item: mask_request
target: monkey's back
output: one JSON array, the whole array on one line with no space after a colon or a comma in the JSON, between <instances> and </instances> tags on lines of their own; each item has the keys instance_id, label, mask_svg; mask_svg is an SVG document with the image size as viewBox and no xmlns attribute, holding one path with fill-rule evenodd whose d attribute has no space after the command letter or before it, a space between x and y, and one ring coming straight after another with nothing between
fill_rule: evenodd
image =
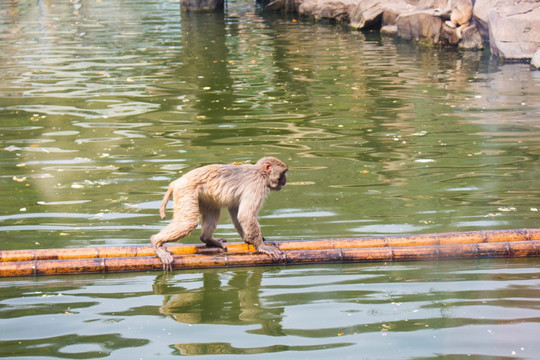
<instances>
[{"instance_id":1,"label":"monkey's back","mask_svg":"<svg viewBox=\"0 0 540 360\"><path fill-rule=\"evenodd\" d=\"M249 196L250 192L256 193L267 192L263 177L255 166L250 164L235 165L229 164L224 165L220 164L213 164L191 170L178 179L174 181L175 193L184 194L193 194L197 196L200 202L222 207L234 205L238 205L243 196Z\"/></svg>"}]
</instances>

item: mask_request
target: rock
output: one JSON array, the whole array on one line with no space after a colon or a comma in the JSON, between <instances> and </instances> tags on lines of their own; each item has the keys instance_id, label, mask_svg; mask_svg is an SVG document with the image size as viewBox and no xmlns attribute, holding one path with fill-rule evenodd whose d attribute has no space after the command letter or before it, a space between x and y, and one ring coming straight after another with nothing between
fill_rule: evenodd
<instances>
[{"instance_id":1,"label":"rock","mask_svg":"<svg viewBox=\"0 0 540 360\"><path fill-rule=\"evenodd\" d=\"M482 37L481 33L475 23L462 30L462 39L458 43L458 47L465 49L477 49L479 50L484 48L484 40Z\"/></svg>"},{"instance_id":2,"label":"rock","mask_svg":"<svg viewBox=\"0 0 540 360\"><path fill-rule=\"evenodd\" d=\"M492 53L505 59L518 60L529 60L540 47L540 0L475 0L472 23L468 26L461 28L461 40L457 34L456 29L445 23L450 15L450 10L456 5L453 0L287 0L255 0L269 10L288 11L295 11L300 15L313 18L317 20L328 19L349 23L354 29L381 29L382 34L395 34L406 39L417 40L456 46L466 49L482 49L485 42L489 41ZM182 4L189 2L208 2L221 0L181 0Z\"/></svg>"},{"instance_id":3,"label":"rock","mask_svg":"<svg viewBox=\"0 0 540 360\"><path fill-rule=\"evenodd\" d=\"M514 0L476 0L473 10L473 18L482 37L486 42L489 42L489 19L488 21L489 12L496 4L500 4L504 3L513 4Z\"/></svg>"},{"instance_id":4,"label":"rock","mask_svg":"<svg viewBox=\"0 0 540 360\"><path fill-rule=\"evenodd\" d=\"M382 26L392 25L396 25L397 18L402 14L414 11L416 4L417 0L395 0L397 1L384 2L384 10L382 20Z\"/></svg>"},{"instance_id":5,"label":"rock","mask_svg":"<svg viewBox=\"0 0 540 360\"><path fill-rule=\"evenodd\" d=\"M386 25L382 27L381 27L380 31L382 35L394 36L398 34L397 27L396 25Z\"/></svg>"},{"instance_id":6,"label":"rock","mask_svg":"<svg viewBox=\"0 0 540 360\"><path fill-rule=\"evenodd\" d=\"M432 10L420 10L409 13L402 14L397 18L396 22L398 34L401 37L411 40L427 40L434 43L438 43L441 37L441 33L443 21L440 17L434 16Z\"/></svg>"},{"instance_id":7,"label":"rock","mask_svg":"<svg viewBox=\"0 0 540 360\"><path fill-rule=\"evenodd\" d=\"M533 56L531 60L531 66L539 70L540 70L540 50L538 50Z\"/></svg>"},{"instance_id":8,"label":"rock","mask_svg":"<svg viewBox=\"0 0 540 360\"><path fill-rule=\"evenodd\" d=\"M350 19L351 27L358 29L365 29L378 28L390 25L395 25L397 17L401 14L407 12L412 11L415 7L416 0L396 0L392 1L376 0L359 0L352 10Z\"/></svg>"},{"instance_id":9,"label":"rock","mask_svg":"<svg viewBox=\"0 0 540 360\"><path fill-rule=\"evenodd\" d=\"M458 37L456 29L449 26L445 23L444 19L439 16L435 15L435 9L424 9L415 11L408 13L403 13L396 19L397 30L398 36L402 37L406 39L432 42L447 45L456 45L461 48L470 49L479 49L483 47L483 41L477 27L473 24L468 26L461 31L462 35L462 40Z\"/></svg>"},{"instance_id":10,"label":"rock","mask_svg":"<svg viewBox=\"0 0 540 360\"><path fill-rule=\"evenodd\" d=\"M324 1L314 0L304 0L298 5L297 11L301 16L312 17L318 20L323 19L331 19L343 22L349 22L351 13L354 6L357 4L358 0L328 0Z\"/></svg>"},{"instance_id":11,"label":"rock","mask_svg":"<svg viewBox=\"0 0 540 360\"><path fill-rule=\"evenodd\" d=\"M460 40L457 34L456 29L451 27L447 25L447 24L442 17L441 20L443 21L441 31L441 35L439 41L441 43L453 45L457 45L458 44Z\"/></svg>"},{"instance_id":12,"label":"rock","mask_svg":"<svg viewBox=\"0 0 540 360\"><path fill-rule=\"evenodd\" d=\"M488 15L490 46L492 54L506 60L522 61L531 59L536 52L540 49L540 2L535 1L533 2L523 0L513 5L498 6L490 10Z\"/></svg>"},{"instance_id":13,"label":"rock","mask_svg":"<svg viewBox=\"0 0 540 360\"><path fill-rule=\"evenodd\" d=\"M446 8L450 0L418 0L416 6L415 5L416 10L426 10L430 9L435 10L433 9L438 9L442 10Z\"/></svg>"},{"instance_id":14,"label":"rock","mask_svg":"<svg viewBox=\"0 0 540 360\"><path fill-rule=\"evenodd\" d=\"M352 28L359 29L369 28L380 27L382 19L383 11L383 6L381 0L366 0L362 1L359 1L356 6L354 6L351 13L350 24Z\"/></svg>"}]
</instances>

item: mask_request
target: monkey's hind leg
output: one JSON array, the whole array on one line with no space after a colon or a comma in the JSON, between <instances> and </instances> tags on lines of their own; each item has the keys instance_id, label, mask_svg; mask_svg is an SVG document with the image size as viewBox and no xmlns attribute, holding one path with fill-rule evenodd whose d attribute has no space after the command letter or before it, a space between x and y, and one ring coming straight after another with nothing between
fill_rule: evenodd
<instances>
[{"instance_id":1,"label":"monkey's hind leg","mask_svg":"<svg viewBox=\"0 0 540 360\"><path fill-rule=\"evenodd\" d=\"M200 239L209 247L214 247L222 249L225 252L227 252L227 248L225 244L226 240L222 238L217 238L213 237L213 233L215 230L219 221L221 213L221 210L218 208L206 206L201 206L200 211L202 215L202 226Z\"/></svg>"},{"instance_id":2,"label":"monkey's hind leg","mask_svg":"<svg viewBox=\"0 0 540 360\"><path fill-rule=\"evenodd\" d=\"M455 29L457 25L452 21L451 20L447 20L446 22L445 20L445 24L449 27L453 29Z\"/></svg>"},{"instance_id":3,"label":"monkey's hind leg","mask_svg":"<svg viewBox=\"0 0 540 360\"><path fill-rule=\"evenodd\" d=\"M164 248L163 245L168 242L176 241L190 234L198 225L198 219L189 221L173 218L172 222L159 232L151 237L150 240L152 246L157 255L160 259L163 265L163 270L168 271L172 270L172 265L174 261L173 255Z\"/></svg>"},{"instance_id":4,"label":"monkey's hind leg","mask_svg":"<svg viewBox=\"0 0 540 360\"><path fill-rule=\"evenodd\" d=\"M456 33L458 37L458 39L462 39L463 37L463 30L469 26L471 24L469 23L465 23L467 24L460 25L460 26L456 28Z\"/></svg>"}]
</instances>

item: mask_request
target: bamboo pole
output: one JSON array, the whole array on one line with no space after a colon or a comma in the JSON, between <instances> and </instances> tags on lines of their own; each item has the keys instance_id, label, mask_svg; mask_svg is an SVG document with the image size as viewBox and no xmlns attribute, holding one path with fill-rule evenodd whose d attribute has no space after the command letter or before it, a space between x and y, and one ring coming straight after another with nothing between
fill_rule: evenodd
<instances>
[{"instance_id":1,"label":"bamboo pole","mask_svg":"<svg viewBox=\"0 0 540 360\"><path fill-rule=\"evenodd\" d=\"M409 235L384 236L353 238L303 240L270 242L283 251L300 250L310 250L340 248L395 247L433 245L442 245L476 243L486 243L512 241L521 241L540 240L540 229L513 229L509 230L498 230L440 233ZM155 256L155 253L151 246L127 246L123 247L100 247L78 248L44 249L14 250L0 251L0 263L5 262L40 260L58 260L92 258ZM168 245L166 249L175 255L206 254L216 254L220 250L213 248L207 248L204 244L186 245ZM245 253L254 252L254 248L250 245L244 243L234 242L227 245L228 253Z\"/></svg>"},{"instance_id":2,"label":"bamboo pole","mask_svg":"<svg viewBox=\"0 0 540 360\"><path fill-rule=\"evenodd\" d=\"M317 263L432 260L496 257L525 257L540 256L540 229L519 229L454 233L337 239L286 241L274 243L283 251L282 259L274 263L267 255L255 253L253 247L243 243L229 243L227 253L207 248L203 245L179 245L167 247L174 252L174 269L271 265L283 265ZM156 270L163 269L151 246L135 246L130 247L81 248L65 249L0 251L0 277L54 274L118 272Z\"/></svg>"},{"instance_id":3,"label":"bamboo pole","mask_svg":"<svg viewBox=\"0 0 540 360\"><path fill-rule=\"evenodd\" d=\"M473 258L530 257L540 257L540 240L531 241L521 241L486 243L472 243L445 245L406 246L398 247L346 248L340 248L309 250L292 250L283 252L281 260L276 262L270 259L267 255L255 253L244 253L230 254L226 253L212 254L178 255L174 256L173 269L183 269L272 265L285 265L327 263L378 262L459 259ZM14 276L43 275L77 273L96 273L161 270L162 266L158 258L154 256L133 257L85 258L79 259L57 260L39 260L12 262L5 262L0 264L0 277Z\"/></svg>"}]
</instances>

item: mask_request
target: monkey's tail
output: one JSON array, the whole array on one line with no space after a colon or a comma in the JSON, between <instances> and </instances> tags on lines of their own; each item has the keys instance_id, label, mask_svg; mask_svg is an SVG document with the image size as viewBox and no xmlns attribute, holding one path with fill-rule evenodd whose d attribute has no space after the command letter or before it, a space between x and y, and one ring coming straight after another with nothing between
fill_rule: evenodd
<instances>
[{"instance_id":1,"label":"monkey's tail","mask_svg":"<svg viewBox=\"0 0 540 360\"><path fill-rule=\"evenodd\" d=\"M173 191L173 186L174 185L170 184L168 189L166 193L165 194L160 207L160 217L163 219L165 219L166 215L166 206L171 195Z\"/></svg>"}]
</instances>

